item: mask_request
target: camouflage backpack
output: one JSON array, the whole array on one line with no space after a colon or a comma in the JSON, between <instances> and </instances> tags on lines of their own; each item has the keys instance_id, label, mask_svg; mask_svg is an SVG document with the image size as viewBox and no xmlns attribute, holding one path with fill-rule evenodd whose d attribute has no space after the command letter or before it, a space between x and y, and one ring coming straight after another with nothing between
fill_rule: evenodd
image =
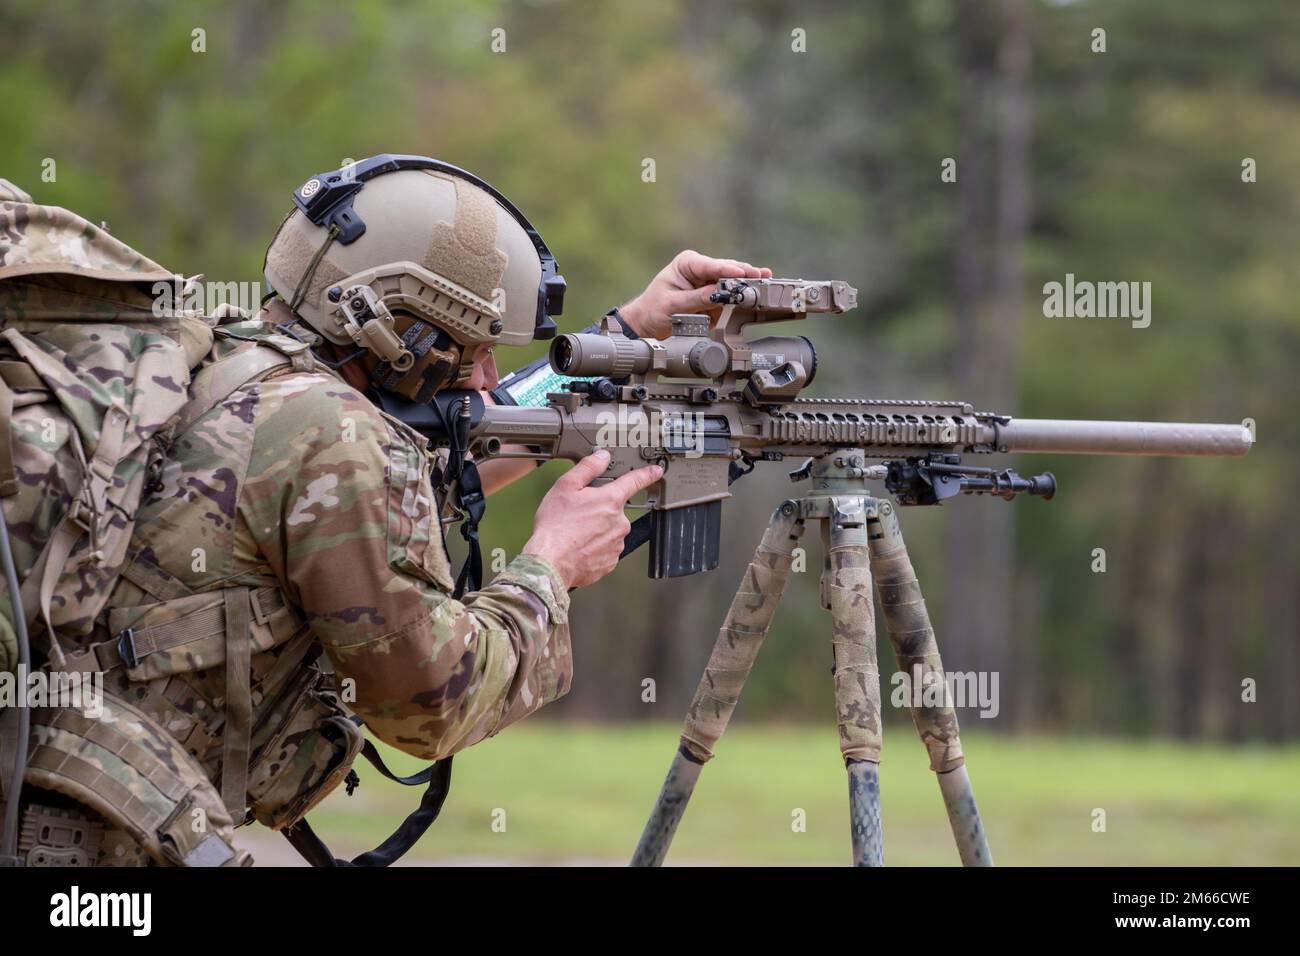
<instances>
[{"instance_id":1,"label":"camouflage backpack","mask_svg":"<svg viewBox=\"0 0 1300 956\"><path fill-rule=\"evenodd\" d=\"M7 181L0 179L0 516L0 546L5 586L0 605L0 677L17 678L18 694L25 694L25 673L38 666L65 671L64 645L84 640L92 631L127 561L137 506L162 457L156 438L186 402L191 371L210 350L214 333L197 315L155 314L153 288L157 282L173 282L174 275L81 217L62 208L40 205ZM103 756L81 763L79 797L147 780L160 827L140 840L151 852L175 862L223 862L238 855L164 821L182 806L220 804L207 781L158 748L141 746L149 732L123 702L116 702L114 720L75 728L87 738L76 745L83 756L90 747L103 748ZM32 863L17 856L18 802L25 767L28 782L52 771L72 780L74 756L62 756L60 767L41 767L35 753L28 767L28 738L34 726L38 739L69 732L62 724L79 721L75 711L32 712L31 706L0 706L0 797L6 797L0 863ZM103 769L110 763L121 771L114 776ZM75 855L62 862L87 862Z\"/></svg>"},{"instance_id":2,"label":"camouflage backpack","mask_svg":"<svg viewBox=\"0 0 1300 956\"><path fill-rule=\"evenodd\" d=\"M0 688L0 865L88 865L145 861L182 866L241 866L252 859L233 844L234 827L250 818L283 832L314 865L339 865L303 817L343 781L356 781L350 765L362 753L390 780L427 787L420 806L388 841L352 864L386 865L406 850L436 817L449 782L450 760L405 779L392 774L334 693L332 675L314 662L319 651L306 624L275 588L227 587L197 594L132 547L136 510L159 489L168 451L192 424L239 388L282 372L316 368L307 343L231 313L155 315L153 288L176 277L80 217L60 208L41 206L0 178L0 560L0 678L32 669L102 677L100 714L66 702L44 707L7 707ZM219 762L210 768L176 734L171 707L196 695L187 675L222 665L226 692L219 707L197 709L186 736L220 740ZM274 647L281 653L253 674L251 657ZM213 348L214 338L246 343L246 347ZM253 726L254 696L266 719ZM82 807L69 810L49 793Z\"/></svg>"},{"instance_id":3,"label":"camouflage backpack","mask_svg":"<svg viewBox=\"0 0 1300 956\"><path fill-rule=\"evenodd\" d=\"M172 282L172 274L80 217L62 208L37 205L12 185L0 179L0 489L13 557L29 626L38 614L51 637L48 656L56 666L63 656L57 636L80 637L88 634L114 585L133 529L133 515L147 479L153 437L184 404L192 367L208 352L213 333L199 318L155 317L150 289L156 281ZM19 652L7 588L0 625L0 670L14 672Z\"/></svg>"}]
</instances>

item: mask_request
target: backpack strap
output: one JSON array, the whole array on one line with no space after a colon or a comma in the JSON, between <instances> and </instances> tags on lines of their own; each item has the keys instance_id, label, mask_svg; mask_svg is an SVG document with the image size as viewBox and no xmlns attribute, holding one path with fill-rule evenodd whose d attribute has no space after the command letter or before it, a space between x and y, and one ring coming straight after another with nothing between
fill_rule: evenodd
<instances>
[{"instance_id":1,"label":"backpack strap","mask_svg":"<svg viewBox=\"0 0 1300 956\"><path fill-rule=\"evenodd\" d=\"M119 574L124 578L158 601L162 602L188 596L195 593L178 578L168 572L142 552L129 550L127 560Z\"/></svg>"},{"instance_id":2,"label":"backpack strap","mask_svg":"<svg viewBox=\"0 0 1300 956\"><path fill-rule=\"evenodd\" d=\"M66 514L49 539L21 587L21 599L29 627L39 611L43 619L49 644L50 660L56 669L65 669L66 659L52 623L52 597L67 564L83 534L90 535L90 551L81 558L83 563L99 564L105 558L99 547L100 526L109 505L108 498L129 419L125 410L115 405L106 412L94 456L88 462L75 429L69 433L81 476L81 484Z\"/></svg>"},{"instance_id":3,"label":"backpack strap","mask_svg":"<svg viewBox=\"0 0 1300 956\"><path fill-rule=\"evenodd\" d=\"M227 588L224 593L225 643L226 648L225 675L226 684L225 705L226 722L222 737L223 750L221 780L221 799L234 820L242 822L247 804L247 787L251 739L252 706L251 693L251 643L249 639L251 589L246 588Z\"/></svg>"},{"instance_id":4,"label":"backpack strap","mask_svg":"<svg viewBox=\"0 0 1300 956\"><path fill-rule=\"evenodd\" d=\"M185 653L201 657L210 662L204 666L215 666L222 662L231 636L225 594L230 591L242 592L248 615L241 623L242 612L237 612L235 631L246 638L252 620L268 626L275 641L288 640L301 626L301 617L285 602L279 587L269 586L261 588L240 587L211 592L197 592L188 596L196 598L189 609L168 608L171 598L149 608L154 613L169 611L177 615L153 622L137 622L125 627L120 620L109 623L114 635L110 639L91 644L65 655L69 670L84 672L106 671L120 664L125 665L132 680L148 681L175 671L151 659L153 655Z\"/></svg>"},{"instance_id":5,"label":"backpack strap","mask_svg":"<svg viewBox=\"0 0 1300 956\"><path fill-rule=\"evenodd\" d=\"M173 440L184 433L200 418L215 408L237 390L256 381L260 381L281 370L316 371L317 364L308 344L280 334L252 337L239 335L218 326L213 332L216 338L248 341L264 347L244 349L206 366L193 376L190 388L190 398L173 419L171 434Z\"/></svg>"},{"instance_id":6,"label":"backpack strap","mask_svg":"<svg viewBox=\"0 0 1300 956\"><path fill-rule=\"evenodd\" d=\"M0 380L11 389L48 391L48 387L44 381L32 368L26 361L9 359L0 361Z\"/></svg>"},{"instance_id":7,"label":"backpack strap","mask_svg":"<svg viewBox=\"0 0 1300 956\"><path fill-rule=\"evenodd\" d=\"M11 434L11 428L14 406L14 394L0 371L0 497L10 497L18 492L19 486L15 470ZM10 363L16 365L21 363Z\"/></svg>"},{"instance_id":8,"label":"backpack strap","mask_svg":"<svg viewBox=\"0 0 1300 956\"><path fill-rule=\"evenodd\" d=\"M222 613L225 636L226 708L221 777L221 801L237 822L245 815L251 740L251 644L248 636L252 619L250 602L257 599L252 588L225 588ZM283 370L312 371L317 367L309 345L280 334L246 338L219 326L213 330L216 338L247 340L260 347L244 349L204 367L191 379L190 398L172 420L169 441L173 441L237 390ZM133 561L131 566L146 584L131 577L127 578L154 596L157 589L172 592L165 600L175 597L173 581L151 572L148 564ZM155 640L198 639L204 635L189 631L192 623L180 618L169 626L176 634L155 636ZM112 643L119 655L123 649L120 638ZM129 652L134 660L137 649L132 645Z\"/></svg>"},{"instance_id":9,"label":"backpack strap","mask_svg":"<svg viewBox=\"0 0 1300 956\"><path fill-rule=\"evenodd\" d=\"M275 638L287 637L302 626L300 618L275 586L257 589L241 586L210 593L214 601L200 601L200 606L164 622L126 627L110 639L87 646L66 656L68 671L105 671L122 664L133 680L150 680L160 675L148 659L154 654L213 653L215 644L224 649L225 682L225 725L222 735L221 800L233 819L241 823L246 811L252 723L251 670L252 642L249 631L254 620L269 626ZM306 641L289 655L291 665L301 661L309 648ZM191 593L189 598L199 599L207 592ZM147 563L132 562L147 568Z\"/></svg>"}]
</instances>

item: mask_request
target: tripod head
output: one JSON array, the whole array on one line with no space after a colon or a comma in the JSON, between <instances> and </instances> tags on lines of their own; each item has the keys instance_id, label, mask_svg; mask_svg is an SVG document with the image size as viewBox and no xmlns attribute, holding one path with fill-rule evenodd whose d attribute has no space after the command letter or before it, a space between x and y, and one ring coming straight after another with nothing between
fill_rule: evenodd
<instances>
[{"instance_id":1,"label":"tripod head","mask_svg":"<svg viewBox=\"0 0 1300 956\"><path fill-rule=\"evenodd\" d=\"M886 489L900 506L936 505L958 494L991 495L1012 501L1019 493L1050 500L1056 492L1056 479L1049 471L1026 479L1013 470L964 465L956 454L938 454L888 461L878 465L865 465L864 451L856 449L841 450L808 459L798 468L790 472L791 481L798 482L812 479L814 493L866 492L865 481L884 479Z\"/></svg>"}]
</instances>

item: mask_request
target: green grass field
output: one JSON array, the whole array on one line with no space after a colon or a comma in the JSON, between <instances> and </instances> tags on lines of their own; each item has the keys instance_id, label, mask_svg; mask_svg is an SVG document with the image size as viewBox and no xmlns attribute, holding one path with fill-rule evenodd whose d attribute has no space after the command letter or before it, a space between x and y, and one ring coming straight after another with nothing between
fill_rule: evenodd
<instances>
[{"instance_id":1,"label":"green grass field","mask_svg":"<svg viewBox=\"0 0 1300 956\"><path fill-rule=\"evenodd\" d=\"M1236 747L1100 740L1006 738L976 734L962 737L995 860L1001 865L1300 865L1300 748ZM676 745L677 727L666 724L619 726L532 721L457 756L452 791L440 819L410 855L414 863L624 863L632 851ZM675 864L841 865L848 861L847 788L833 728L736 724L704 772L668 859ZM886 859L890 865L953 865L957 862L938 790L919 742L900 727L888 734L881 778ZM359 760L363 784L351 798L338 790L310 817L335 852L351 854L376 845L416 803L418 791L387 782ZM275 834L246 827L244 842L262 863L288 863L295 859ZM395 771L410 772L419 763L385 747ZM1093 832L1093 812L1106 811L1106 832ZM796 808L806 813L806 832L791 829Z\"/></svg>"}]
</instances>

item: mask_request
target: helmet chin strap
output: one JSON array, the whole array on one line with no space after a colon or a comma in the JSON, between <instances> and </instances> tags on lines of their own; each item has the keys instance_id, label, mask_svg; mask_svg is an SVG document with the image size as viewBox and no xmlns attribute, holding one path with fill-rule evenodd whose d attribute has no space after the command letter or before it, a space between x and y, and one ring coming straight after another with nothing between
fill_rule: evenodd
<instances>
[{"instance_id":1,"label":"helmet chin strap","mask_svg":"<svg viewBox=\"0 0 1300 956\"><path fill-rule=\"evenodd\" d=\"M324 357L318 352L313 352L314 357L332 370L337 371L364 357L368 354L367 350L357 347L354 351L341 360L337 361L333 361Z\"/></svg>"}]
</instances>

